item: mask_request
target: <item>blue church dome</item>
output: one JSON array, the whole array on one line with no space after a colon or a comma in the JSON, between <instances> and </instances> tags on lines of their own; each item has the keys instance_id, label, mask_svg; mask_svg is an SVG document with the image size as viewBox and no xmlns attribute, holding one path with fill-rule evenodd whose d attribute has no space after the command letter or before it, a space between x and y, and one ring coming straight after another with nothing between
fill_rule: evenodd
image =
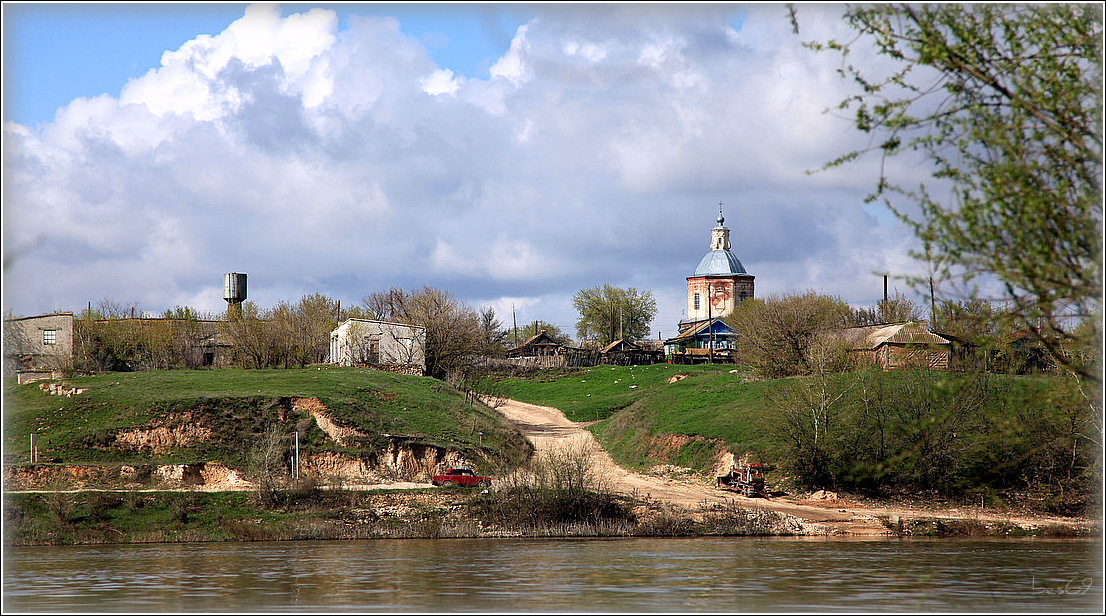
<instances>
[{"instance_id":1,"label":"blue church dome","mask_svg":"<svg viewBox=\"0 0 1106 616\"><path fill-rule=\"evenodd\" d=\"M705 276L728 276L738 274L744 275L748 273L738 259L730 250L722 249L714 249L707 253L700 262L693 275L694 277Z\"/></svg>"}]
</instances>

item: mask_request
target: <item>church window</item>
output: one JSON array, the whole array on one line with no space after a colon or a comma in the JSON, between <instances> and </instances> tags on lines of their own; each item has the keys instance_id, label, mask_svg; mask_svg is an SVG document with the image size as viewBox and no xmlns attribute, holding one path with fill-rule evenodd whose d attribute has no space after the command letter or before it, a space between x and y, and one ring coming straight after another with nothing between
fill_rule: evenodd
<instances>
[{"instance_id":1,"label":"church window","mask_svg":"<svg viewBox=\"0 0 1106 616\"><path fill-rule=\"evenodd\" d=\"M747 293L745 291L741 291L739 297L739 301L743 302L746 298L747 297Z\"/></svg>"},{"instance_id":2,"label":"church window","mask_svg":"<svg viewBox=\"0 0 1106 616\"><path fill-rule=\"evenodd\" d=\"M693 306L694 310L699 310L700 308L700 297L699 293L695 293L693 297Z\"/></svg>"}]
</instances>

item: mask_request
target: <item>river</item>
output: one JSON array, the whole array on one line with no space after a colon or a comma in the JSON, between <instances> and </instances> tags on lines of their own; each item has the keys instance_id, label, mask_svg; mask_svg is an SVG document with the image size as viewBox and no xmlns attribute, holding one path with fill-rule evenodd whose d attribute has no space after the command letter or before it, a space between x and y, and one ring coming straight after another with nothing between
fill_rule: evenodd
<instances>
[{"instance_id":1,"label":"river","mask_svg":"<svg viewBox=\"0 0 1106 616\"><path fill-rule=\"evenodd\" d=\"M4 548L3 612L299 612L303 611L558 612L793 612L797 611L1056 612L1099 612L1103 605L1102 540L1020 539L1016 540L753 538L631 539L469 539L167 544Z\"/></svg>"}]
</instances>

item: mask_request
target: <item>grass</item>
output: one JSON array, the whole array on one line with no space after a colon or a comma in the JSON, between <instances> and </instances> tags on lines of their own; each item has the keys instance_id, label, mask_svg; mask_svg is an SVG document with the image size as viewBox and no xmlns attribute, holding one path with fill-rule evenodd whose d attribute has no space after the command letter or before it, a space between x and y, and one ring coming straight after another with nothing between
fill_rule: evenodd
<instances>
[{"instance_id":1,"label":"grass","mask_svg":"<svg viewBox=\"0 0 1106 616\"><path fill-rule=\"evenodd\" d=\"M615 367L603 366L573 370L548 370L527 378L505 378L501 382L506 397L522 401L561 409L572 421L583 422L606 419L618 411L668 388L667 380L676 375L689 375L712 382L734 382L740 380L743 369L737 374L730 373L737 367L716 365L680 366L665 364L656 364L649 366ZM692 390L681 381L675 384L685 393ZM688 399L684 406L696 406L698 399Z\"/></svg>"},{"instance_id":2,"label":"grass","mask_svg":"<svg viewBox=\"0 0 1106 616\"><path fill-rule=\"evenodd\" d=\"M185 370L113 373L64 380L65 385L88 390L72 397L48 395L35 383L18 386L11 378L4 382L4 447L8 462L28 460L30 433L37 433L40 461L61 461L67 463L121 463L221 461L235 467L243 464L245 449L272 423L301 432L301 445L306 448L340 450L306 413L291 414L291 398L317 397L337 423L371 436L345 449L352 451L380 445L379 434L405 435L420 443L447 448L516 454L524 444L518 431L488 409L466 403L463 395L435 379L395 374L389 372L327 366L284 370ZM122 449L113 445L117 431L158 423L178 425L201 422L214 434L208 442L193 446L179 446L163 453Z\"/></svg>"}]
</instances>

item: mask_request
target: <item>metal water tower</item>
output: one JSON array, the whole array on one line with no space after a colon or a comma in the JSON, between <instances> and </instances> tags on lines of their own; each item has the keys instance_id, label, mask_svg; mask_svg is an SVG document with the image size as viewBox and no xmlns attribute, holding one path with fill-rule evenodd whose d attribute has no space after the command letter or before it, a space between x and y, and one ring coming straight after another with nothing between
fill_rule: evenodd
<instances>
[{"instance_id":1,"label":"metal water tower","mask_svg":"<svg viewBox=\"0 0 1106 616\"><path fill-rule=\"evenodd\" d=\"M224 276L224 298L228 303L228 310L240 311L242 302L247 298L247 275L243 273L226 273Z\"/></svg>"}]
</instances>

